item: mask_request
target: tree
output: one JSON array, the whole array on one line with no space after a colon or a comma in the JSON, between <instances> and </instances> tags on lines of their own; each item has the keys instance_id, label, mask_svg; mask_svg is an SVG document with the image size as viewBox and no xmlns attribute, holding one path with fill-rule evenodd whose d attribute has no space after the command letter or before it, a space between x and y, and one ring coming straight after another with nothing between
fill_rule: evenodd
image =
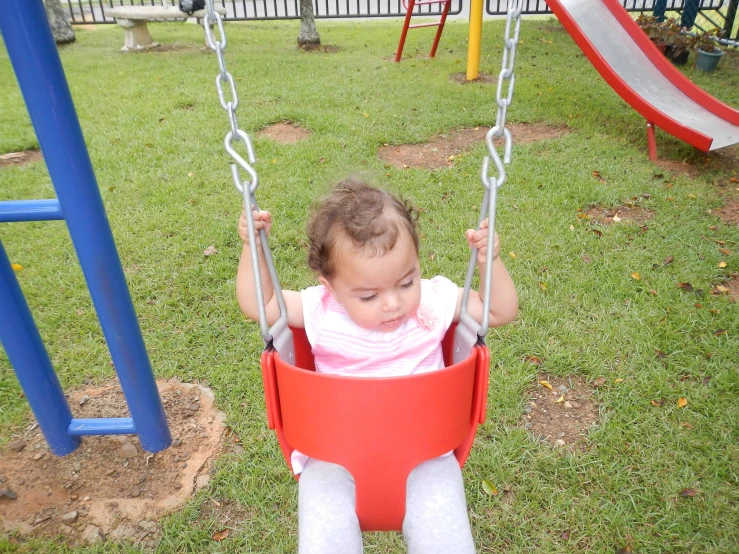
<instances>
[{"instance_id":1,"label":"tree","mask_svg":"<svg viewBox=\"0 0 739 554\"><path fill-rule=\"evenodd\" d=\"M317 47L321 45L320 37L315 24L315 19L312 0L300 0L301 20L301 24L298 39L298 43L299 47L309 49Z\"/></svg>"},{"instance_id":2,"label":"tree","mask_svg":"<svg viewBox=\"0 0 739 554\"><path fill-rule=\"evenodd\" d=\"M67 19L64 11L59 0L44 0L47 15L55 42L58 44L64 44L74 42L76 37L70 23Z\"/></svg>"}]
</instances>

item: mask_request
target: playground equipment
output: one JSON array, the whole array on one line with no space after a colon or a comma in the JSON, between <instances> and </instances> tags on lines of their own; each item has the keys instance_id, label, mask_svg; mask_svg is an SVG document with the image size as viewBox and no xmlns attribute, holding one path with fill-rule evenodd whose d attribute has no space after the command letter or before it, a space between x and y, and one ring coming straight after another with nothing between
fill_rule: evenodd
<instances>
[{"instance_id":1,"label":"playground equipment","mask_svg":"<svg viewBox=\"0 0 739 554\"><path fill-rule=\"evenodd\" d=\"M2 243L0 243L0 339L51 451L57 455L65 455L75 450L80 444L80 435L137 434L144 449L151 452L161 451L169 446L172 440L140 330L76 113L42 0L9 0L3 4L4 14L0 21L0 29L56 192L57 199L0 202L0 222L64 220L68 228L131 414L130 418L74 419Z\"/></svg>"},{"instance_id":2,"label":"playground equipment","mask_svg":"<svg viewBox=\"0 0 739 554\"><path fill-rule=\"evenodd\" d=\"M649 157L653 160L658 159L654 127L658 127L703 151L718 149L739 142L739 112L716 99L695 85L670 63L652 43L617 0L547 0L548 5L606 82L628 103L646 119Z\"/></svg>"},{"instance_id":3,"label":"playground equipment","mask_svg":"<svg viewBox=\"0 0 739 554\"><path fill-rule=\"evenodd\" d=\"M260 328L266 346L261 359L269 427L275 430L288 466L291 452L296 449L312 457L341 464L353 474L356 484L356 509L362 530L400 530L405 512L405 493L408 474L420 462L453 450L461 466L467 457L478 425L484 421L488 386L489 352L484 340L489 322L490 291L487 285L492 277L492 256L488 256L484 276L483 321L479 324L465 312L476 264L477 250L471 252L462 301L463 310L457 328L449 331L443 345L446 368L438 371L404 377L369 379L319 374L314 370L310 347L303 331L288 328L286 306L265 231L259 231L266 262L280 310L280 318L270 329L267 323L252 210L258 209L255 194L259 184L253 148L248 133L238 128L235 112L239 103L233 77L226 69L224 53L227 44L222 19L213 9L213 0L207 0L205 23L206 43L217 55L219 71L215 82L220 103L228 115L231 128L224 138L225 149L232 159L231 172L234 184L243 197L251 248ZM497 192L507 179L503 163L511 163L512 136L505 126L506 113L513 97L515 50L520 26L521 0L509 0L503 65L498 82L496 123L485 136L489 155L482 160L481 176L484 192L478 223L488 217L488 244L493 244ZM500 158L493 141L497 137L505 140L504 159ZM246 150L248 162L236 151L235 141ZM217 23L219 39L215 39L208 23ZM230 100L224 93L224 83L230 87ZM491 159L498 174L489 174ZM246 172L247 180L242 180L240 171ZM361 445L371 445L370 452Z\"/></svg>"},{"instance_id":4,"label":"playground equipment","mask_svg":"<svg viewBox=\"0 0 739 554\"><path fill-rule=\"evenodd\" d=\"M438 27L429 57L434 58L450 7L450 0L402 0L403 6L406 10L406 14L397 51L395 57L394 61L399 62L401 58L407 33L409 29L437 26ZM442 4L442 14L440 20L437 22L424 23L412 25L410 23L415 6L431 5L429 4Z\"/></svg>"}]
</instances>

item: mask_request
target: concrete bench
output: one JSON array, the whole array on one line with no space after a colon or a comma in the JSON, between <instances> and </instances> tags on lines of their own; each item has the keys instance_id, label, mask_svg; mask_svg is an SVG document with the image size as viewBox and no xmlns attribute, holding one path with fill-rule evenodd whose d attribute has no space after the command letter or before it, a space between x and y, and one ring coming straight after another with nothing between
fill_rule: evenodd
<instances>
[{"instance_id":1,"label":"concrete bench","mask_svg":"<svg viewBox=\"0 0 739 554\"><path fill-rule=\"evenodd\" d=\"M206 10L197 10L191 15L181 11L175 6L132 6L117 7L106 10L106 14L115 18L118 25L124 29L124 45L120 50L125 52L142 50L161 46L151 38L147 25L149 20L171 20L180 19L185 20L189 17L195 17L201 20L206 15ZM215 7L215 11L222 15L226 14L227 10L222 7Z\"/></svg>"}]
</instances>

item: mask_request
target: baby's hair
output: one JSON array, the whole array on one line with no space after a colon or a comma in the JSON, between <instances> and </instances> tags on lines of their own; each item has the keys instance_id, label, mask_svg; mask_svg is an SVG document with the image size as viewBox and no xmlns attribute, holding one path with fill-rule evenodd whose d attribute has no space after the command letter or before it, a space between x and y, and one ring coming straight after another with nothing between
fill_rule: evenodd
<instances>
[{"instance_id":1,"label":"baby's hair","mask_svg":"<svg viewBox=\"0 0 739 554\"><path fill-rule=\"evenodd\" d=\"M314 206L306 230L310 245L308 257L309 267L319 275L329 278L335 276L337 257L336 247L342 237L350 239L353 246L371 256L383 255L393 249L403 231L408 233L418 253L419 241L417 230L418 210L408 202L402 202L385 191L371 186L356 177L350 177L338 183L331 192Z\"/></svg>"}]
</instances>

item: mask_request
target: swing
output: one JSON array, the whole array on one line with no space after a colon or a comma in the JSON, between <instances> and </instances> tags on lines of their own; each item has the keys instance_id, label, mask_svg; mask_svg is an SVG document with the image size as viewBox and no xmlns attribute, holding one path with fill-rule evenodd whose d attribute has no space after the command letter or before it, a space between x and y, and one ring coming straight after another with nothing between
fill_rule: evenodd
<instances>
[{"instance_id":1,"label":"swing","mask_svg":"<svg viewBox=\"0 0 739 554\"><path fill-rule=\"evenodd\" d=\"M356 511L362 531L401 530L405 512L406 481L410 472L420 463L452 451L460 465L464 465L472 446L477 426L485 421L490 355L484 340L489 324L490 290L484 286L482 323L474 321L466 310L478 253L473 249L468 265L459 323L449 329L442 343L445 367L437 371L401 377L371 378L319 374L315 370L310 346L303 329L292 329L287 326L287 311L265 231L259 230L262 247L280 311L279 320L269 329L267 323L252 210L259 209L254 194L258 186L254 152L249 136L236 125L235 110L238 104L233 78L225 69L223 54L226 44L221 17L212 8L212 0L207 0L207 13L204 24L207 45L218 55L220 72L215 81L222 107L228 112L231 128L224 140L225 149L235 162L230 165L235 187L243 194L258 304L260 330L266 346L261 357L268 427L275 431L287 465L291 467L291 453L296 449L310 457L339 464L351 473L356 483ZM488 217L488 244L493 244L497 190L506 181L503 163L510 163L512 140L505 123L506 110L512 100L514 78L513 67L520 26L521 0L510 0L505 37L511 34L511 23L516 21L512 38L506 38L502 70L498 80L496 125L487 132L486 141L489 154L482 162L481 180L485 189L478 224ZM488 256L482 283L489 283L492 276L492 256ZM494 138L504 138L504 162L500 158L493 143ZM233 141L244 143L249 163L235 150ZM226 81L230 86L233 100L225 101L222 85ZM209 23L216 22L221 38L215 42ZM507 98L500 96L504 79L509 81ZM497 176L488 176L491 157L498 172ZM248 180L242 182L239 167L249 175Z\"/></svg>"}]
</instances>

